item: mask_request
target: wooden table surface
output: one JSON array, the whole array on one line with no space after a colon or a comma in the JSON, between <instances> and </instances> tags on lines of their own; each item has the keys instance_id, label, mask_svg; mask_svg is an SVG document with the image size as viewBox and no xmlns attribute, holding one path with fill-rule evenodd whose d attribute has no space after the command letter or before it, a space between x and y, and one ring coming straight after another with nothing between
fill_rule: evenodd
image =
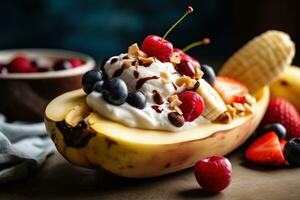
<instances>
[{"instance_id":1,"label":"wooden table surface","mask_svg":"<svg viewBox=\"0 0 300 200\"><path fill-rule=\"evenodd\" d=\"M77 200L88 200L111 199L126 200L130 199L135 200L144 199L148 200L153 199L157 200L168 199L172 200L183 199L210 199L217 200L222 199L265 200L269 199L276 200L300 200L300 168L287 168L281 169L259 168L244 161L240 150L233 153L228 156L233 165L233 178L232 182L228 188L222 192L217 194L209 194L200 189L194 177L192 168L180 172L160 177L147 179L130 179L118 177L104 172L80 168L72 165L67 162L57 153L51 156L35 175L29 179L7 184L1 185L0 192L0 199L3 200L41 200L66 199Z\"/></svg>"}]
</instances>

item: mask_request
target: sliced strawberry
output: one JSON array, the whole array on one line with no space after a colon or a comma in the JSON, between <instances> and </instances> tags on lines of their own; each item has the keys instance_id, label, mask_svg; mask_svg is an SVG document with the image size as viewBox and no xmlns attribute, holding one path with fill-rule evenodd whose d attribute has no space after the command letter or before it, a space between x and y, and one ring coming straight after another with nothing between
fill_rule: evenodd
<instances>
[{"instance_id":1,"label":"sliced strawberry","mask_svg":"<svg viewBox=\"0 0 300 200\"><path fill-rule=\"evenodd\" d=\"M244 101L245 96L248 92L248 88L242 83L234 79L226 77L222 77L218 76L215 81L213 85L213 86L227 104L231 104L234 102L240 103Z\"/></svg>"},{"instance_id":2,"label":"sliced strawberry","mask_svg":"<svg viewBox=\"0 0 300 200\"><path fill-rule=\"evenodd\" d=\"M264 165L275 166L281 166L286 164L286 162L282 151L281 144L278 137L275 132L271 131L263 135L253 142L248 148L245 155L247 159L256 163Z\"/></svg>"},{"instance_id":3,"label":"sliced strawberry","mask_svg":"<svg viewBox=\"0 0 300 200\"><path fill-rule=\"evenodd\" d=\"M287 142L286 140L282 139L281 141L280 139L280 145L283 152L284 147Z\"/></svg>"}]
</instances>

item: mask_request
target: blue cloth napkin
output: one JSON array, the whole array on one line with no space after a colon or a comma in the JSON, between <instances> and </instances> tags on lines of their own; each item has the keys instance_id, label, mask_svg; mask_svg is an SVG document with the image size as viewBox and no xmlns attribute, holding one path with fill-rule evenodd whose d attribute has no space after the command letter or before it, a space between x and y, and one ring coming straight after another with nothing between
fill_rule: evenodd
<instances>
[{"instance_id":1,"label":"blue cloth napkin","mask_svg":"<svg viewBox=\"0 0 300 200\"><path fill-rule=\"evenodd\" d=\"M47 135L44 123L27 124L17 123L9 123L5 122L5 117L0 114L0 183L3 183L19 179L25 178L29 176L46 160L47 156L54 152L55 147L48 135Z\"/></svg>"}]
</instances>

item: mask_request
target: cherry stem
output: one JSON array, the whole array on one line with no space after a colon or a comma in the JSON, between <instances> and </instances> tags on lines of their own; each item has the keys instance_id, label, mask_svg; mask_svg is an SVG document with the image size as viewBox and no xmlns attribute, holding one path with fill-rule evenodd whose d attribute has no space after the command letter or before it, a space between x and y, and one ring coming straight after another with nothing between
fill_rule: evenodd
<instances>
[{"instance_id":1,"label":"cherry stem","mask_svg":"<svg viewBox=\"0 0 300 200\"><path fill-rule=\"evenodd\" d=\"M165 39L170 32L184 19L187 15L193 12L193 8L190 6L189 6L186 11L184 15L179 19L176 21L176 23L172 25L164 35L162 39Z\"/></svg>"},{"instance_id":2,"label":"cherry stem","mask_svg":"<svg viewBox=\"0 0 300 200\"><path fill-rule=\"evenodd\" d=\"M184 52L185 52L197 46L204 45L208 45L210 43L210 39L209 38L205 38L200 41L194 42L188 45L181 50Z\"/></svg>"}]
</instances>

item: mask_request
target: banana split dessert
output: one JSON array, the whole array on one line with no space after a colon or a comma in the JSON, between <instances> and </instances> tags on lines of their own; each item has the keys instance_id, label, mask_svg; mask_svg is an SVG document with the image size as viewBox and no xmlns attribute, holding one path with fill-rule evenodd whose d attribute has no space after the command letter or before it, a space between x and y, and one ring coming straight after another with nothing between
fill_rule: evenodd
<instances>
[{"instance_id":1,"label":"banana split dessert","mask_svg":"<svg viewBox=\"0 0 300 200\"><path fill-rule=\"evenodd\" d=\"M258 125L264 114L269 100L269 92L267 85L278 76L291 61L294 55L294 45L287 34L277 31L268 31L250 41L232 56L223 66L217 77L212 67L204 64L200 64L198 60L187 54L188 50L196 46L210 43L209 38L193 43L182 49L174 48L171 42L165 39L168 34L175 26L170 29L163 37L148 35L140 46L136 43L129 46L126 52L106 59L99 68L87 72L82 79L82 90L73 91L62 95L53 100L48 106L45 113L45 121L47 129L57 148L64 157L76 165L93 168L100 168L122 176L139 178L157 176L177 171L192 166L196 160L212 155L225 155L239 146L248 138ZM188 14L193 11L190 6L183 17L178 20L177 24Z\"/></svg>"}]
</instances>

